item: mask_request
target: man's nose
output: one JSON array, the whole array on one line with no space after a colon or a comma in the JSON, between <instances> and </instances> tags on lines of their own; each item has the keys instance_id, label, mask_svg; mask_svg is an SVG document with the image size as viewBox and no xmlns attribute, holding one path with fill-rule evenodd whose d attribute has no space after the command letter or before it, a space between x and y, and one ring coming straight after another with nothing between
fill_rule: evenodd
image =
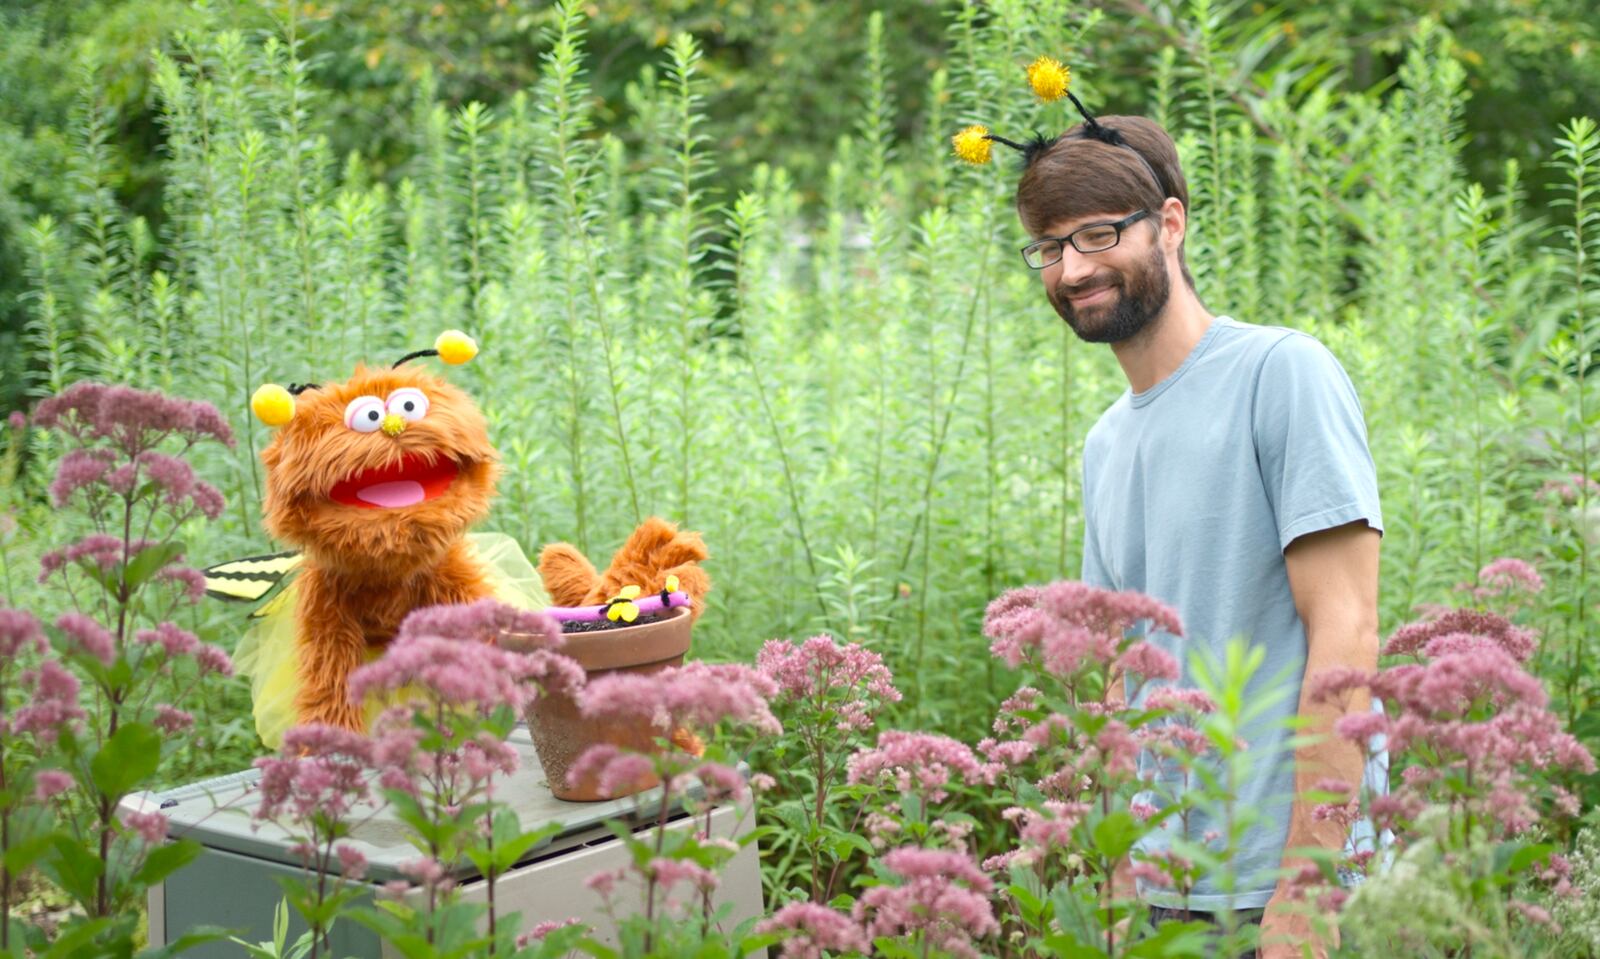
<instances>
[{"instance_id":1,"label":"man's nose","mask_svg":"<svg viewBox=\"0 0 1600 959\"><path fill-rule=\"evenodd\" d=\"M1064 244L1060 261L1058 265L1057 283L1076 287L1088 280L1097 272L1097 265L1092 256L1081 253L1069 244Z\"/></svg>"}]
</instances>

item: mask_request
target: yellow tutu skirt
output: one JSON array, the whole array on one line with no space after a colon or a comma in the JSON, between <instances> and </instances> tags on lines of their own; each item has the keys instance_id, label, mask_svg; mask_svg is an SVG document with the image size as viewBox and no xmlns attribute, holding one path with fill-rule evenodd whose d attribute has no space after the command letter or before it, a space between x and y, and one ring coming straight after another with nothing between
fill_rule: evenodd
<instances>
[{"instance_id":1,"label":"yellow tutu skirt","mask_svg":"<svg viewBox=\"0 0 1600 959\"><path fill-rule=\"evenodd\" d=\"M292 580L254 615L255 624L241 637L233 658L236 673L250 679L256 730L264 745L273 750L280 749L285 731L296 724L295 702L300 688L299 661L295 627L296 581ZM498 533L473 533L466 537L470 552L483 567L497 601L523 609L534 610L546 608L551 603L538 574L513 537ZM368 726L386 708L407 698L403 690L384 696L369 696L364 705ZM378 658L379 651L369 650L369 660Z\"/></svg>"}]
</instances>

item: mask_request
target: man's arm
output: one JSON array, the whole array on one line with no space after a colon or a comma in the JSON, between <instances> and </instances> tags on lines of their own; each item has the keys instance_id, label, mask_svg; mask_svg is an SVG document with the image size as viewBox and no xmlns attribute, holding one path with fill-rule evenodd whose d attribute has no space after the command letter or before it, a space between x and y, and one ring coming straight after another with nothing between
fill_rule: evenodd
<instances>
[{"instance_id":1,"label":"man's arm","mask_svg":"<svg viewBox=\"0 0 1600 959\"><path fill-rule=\"evenodd\" d=\"M1333 723L1346 712L1364 712L1370 707L1367 695L1353 696L1346 705L1310 702L1308 694L1314 676L1322 670L1339 666L1374 671L1378 652L1377 600L1380 533L1359 521L1296 538L1284 552L1293 599L1306 631L1308 659L1297 712L1305 724L1300 734L1321 738L1295 751L1295 798L1292 804L1284 866L1296 870L1309 860L1288 853L1295 848L1342 849L1346 839L1343 827L1333 821L1315 822L1312 815L1315 804L1302 798L1321 780L1340 779L1356 791L1362 782L1365 758L1359 747L1332 734ZM1271 944L1274 933L1306 943L1310 931L1304 919L1277 912L1288 900L1286 882L1279 883L1263 927L1263 959L1302 955L1298 945Z\"/></svg>"}]
</instances>

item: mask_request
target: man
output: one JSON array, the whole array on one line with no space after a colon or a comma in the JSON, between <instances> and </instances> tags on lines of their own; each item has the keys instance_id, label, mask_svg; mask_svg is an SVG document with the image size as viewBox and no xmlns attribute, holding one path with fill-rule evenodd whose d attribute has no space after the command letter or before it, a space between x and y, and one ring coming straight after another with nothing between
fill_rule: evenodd
<instances>
[{"instance_id":1,"label":"man","mask_svg":"<svg viewBox=\"0 0 1600 959\"><path fill-rule=\"evenodd\" d=\"M1120 134L1121 143L1084 135L1080 124L1031 158L1016 191L1018 214L1032 241L1023 256L1039 273L1049 302L1082 341L1110 344L1130 386L1089 431L1084 450L1083 498L1086 528L1081 579L1096 586L1144 592L1176 608L1188 634L1183 642L1158 632L1149 638L1184 662L1201 646L1217 655L1234 635L1265 648L1265 662L1250 681L1248 702L1277 701L1243 732L1256 761L1237 798L1263 815L1243 843L1233 895L1203 884L1186 902L1151 886L1138 891L1153 906L1213 912L1264 909L1261 954L1268 959L1301 955L1301 944L1324 950L1294 906L1280 867L1292 875L1304 861L1286 854L1297 847L1343 848L1347 838L1336 825L1315 820L1304 794L1325 779L1361 784L1364 758L1354 745L1330 736L1290 754L1288 723L1298 714L1310 733L1328 733L1339 711L1305 699L1305 677L1330 666L1374 669L1377 655L1377 579L1382 517L1359 401L1346 374L1330 352L1309 334L1212 315L1197 298L1184 256L1188 195L1173 142L1157 124L1140 117L1100 117L1099 124ZM1195 841L1221 824L1190 821Z\"/></svg>"}]
</instances>

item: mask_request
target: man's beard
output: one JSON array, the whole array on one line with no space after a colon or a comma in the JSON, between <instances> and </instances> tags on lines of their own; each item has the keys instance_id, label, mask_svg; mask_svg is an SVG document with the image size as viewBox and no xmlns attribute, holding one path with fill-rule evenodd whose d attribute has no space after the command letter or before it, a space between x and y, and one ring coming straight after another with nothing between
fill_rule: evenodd
<instances>
[{"instance_id":1,"label":"man's beard","mask_svg":"<svg viewBox=\"0 0 1600 959\"><path fill-rule=\"evenodd\" d=\"M1079 287L1058 286L1047 290L1047 296L1056 311L1082 341L1092 343L1116 343L1124 341L1146 330L1165 307L1170 293L1170 279L1166 271L1163 250L1156 244L1144 262L1132 272L1112 273L1110 277L1097 276ZM1087 323L1069 301L1070 296L1092 292L1106 286L1113 287L1108 300L1091 304L1082 310L1089 318Z\"/></svg>"}]
</instances>

